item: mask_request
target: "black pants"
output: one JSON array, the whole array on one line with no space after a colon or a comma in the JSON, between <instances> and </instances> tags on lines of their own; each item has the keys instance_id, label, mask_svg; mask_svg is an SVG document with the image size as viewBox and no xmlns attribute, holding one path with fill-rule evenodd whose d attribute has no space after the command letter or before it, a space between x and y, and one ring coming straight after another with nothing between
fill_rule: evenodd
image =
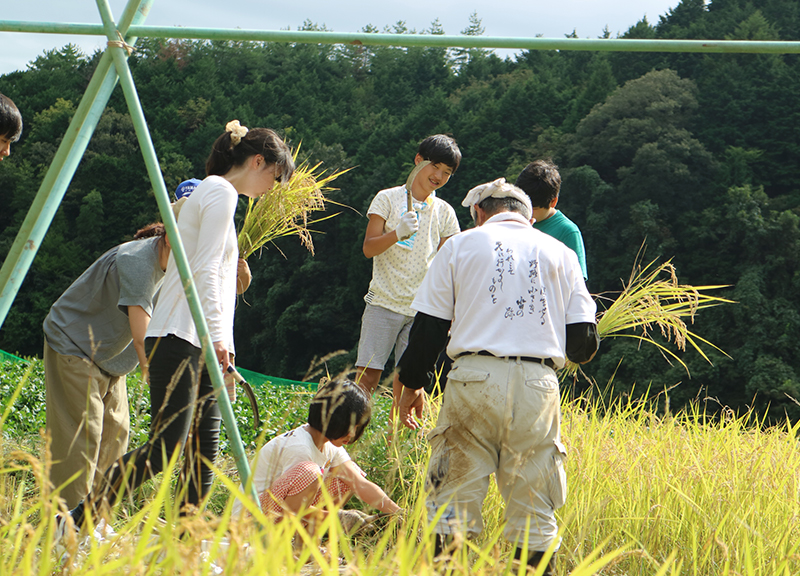
<instances>
[{"instance_id":1,"label":"black pants","mask_svg":"<svg viewBox=\"0 0 800 576\"><path fill-rule=\"evenodd\" d=\"M183 503L197 505L210 490L214 474L204 461L214 462L218 450L221 415L209 375L202 362L201 350L190 343L173 335L160 338L146 338L145 350L150 360L149 373L151 400L151 414L150 437L146 444L126 454L106 472L103 493L108 502L112 503L130 490L137 488L146 480L161 472L176 450L186 450L179 486L183 495Z\"/></svg>"}]
</instances>

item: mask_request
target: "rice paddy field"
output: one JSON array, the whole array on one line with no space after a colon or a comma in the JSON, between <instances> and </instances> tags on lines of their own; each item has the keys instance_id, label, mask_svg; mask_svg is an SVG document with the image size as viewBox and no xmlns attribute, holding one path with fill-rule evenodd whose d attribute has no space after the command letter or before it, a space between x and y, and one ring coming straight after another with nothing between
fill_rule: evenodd
<instances>
[{"instance_id":1,"label":"rice paddy field","mask_svg":"<svg viewBox=\"0 0 800 576\"><path fill-rule=\"evenodd\" d=\"M383 518L370 529L348 537L332 514L312 537L293 519L273 526L253 505L253 515L243 519L231 518L232 493L238 493L239 478L232 460L225 452L217 461L217 481L202 514L180 519L174 504L174 474L165 473L115 509L110 521L117 534L101 541L77 537L63 539L63 549L54 545L58 500L46 483L48 462L45 437L39 430L44 423L43 375L40 361L3 364L0 373L0 407L3 427L0 472L0 575L28 576L52 574L133 575L211 574L260 575L315 574L390 575L463 574L524 574L527 569L508 560L513 545L503 540L503 503L493 486L484 507L485 531L475 540L459 542L448 559L436 562L424 510L424 474L428 453L424 434L400 429L387 435L390 400L377 396L374 419L363 439L348 449L356 462L406 510L402 517ZM556 554L556 575L794 575L800 573L800 462L797 446L798 423L767 427L753 415L719 411L712 415L697 406L679 413L664 413L655 401L626 399L608 404L588 397L570 398L565 393L562 405L569 491L566 505L559 512L562 542ZM276 434L304 422L310 391L300 388L258 388L263 428L254 432L246 398L238 398L235 408L249 453ZM147 396L134 375L130 377L129 392L136 425L130 443L137 444L147 435ZM433 427L438 403L432 402L426 414L426 428Z\"/></svg>"}]
</instances>

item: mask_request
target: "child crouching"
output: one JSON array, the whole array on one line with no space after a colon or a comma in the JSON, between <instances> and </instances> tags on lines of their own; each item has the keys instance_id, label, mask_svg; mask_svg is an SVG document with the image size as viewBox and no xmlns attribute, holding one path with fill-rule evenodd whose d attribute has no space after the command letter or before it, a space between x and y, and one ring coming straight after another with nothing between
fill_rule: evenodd
<instances>
[{"instance_id":1,"label":"child crouching","mask_svg":"<svg viewBox=\"0 0 800 576\"><path fill-rule=\"evenodd\" d=\"M262 447L251 466L253 484L259 496L262 511L276 522L288 513L297 514L303 511L303 521L323 518L328 514L322 494L323 484L334 505L341 506L354 494L367 504L385 513L395 513L401 509L379 486L366 479L365 474L351 459L344 446L359 439L371 419L371 402L364 390L351 381L339 380L322 383L309 407L307 423L275 438ZM233 508L234 515L238 514L243 505L238 499Z\"/></svg>"}]
</instances>

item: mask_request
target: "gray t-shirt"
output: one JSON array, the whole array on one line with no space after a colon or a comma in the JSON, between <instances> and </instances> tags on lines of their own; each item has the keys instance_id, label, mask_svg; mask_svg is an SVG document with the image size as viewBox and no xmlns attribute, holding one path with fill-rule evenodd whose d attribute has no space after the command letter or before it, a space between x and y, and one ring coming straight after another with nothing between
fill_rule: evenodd
<instances>
[{"instance_id":1,"label":"gray t-shirt","mask_svg":"<svg viewBox=\"0 0 800 576\"><path fill-rule=\"evenodd\" d=\"M165 275L159 266L157 237L125 243L109 250L91 265L62 295L52 306L43 326L48 345L59 354L77 356L91 360L107 373L116 376L126 375L136 367L138 360L133 344L127 312L127 306L140 306L151 316L155 297Z\"/></svg>"}]
</instances>

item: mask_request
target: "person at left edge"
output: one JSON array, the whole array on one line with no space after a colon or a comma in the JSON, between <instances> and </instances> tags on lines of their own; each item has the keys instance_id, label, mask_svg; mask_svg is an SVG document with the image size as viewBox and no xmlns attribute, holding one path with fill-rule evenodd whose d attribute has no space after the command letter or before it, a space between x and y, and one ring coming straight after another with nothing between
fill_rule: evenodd
<instances>
[{"instance_id":1,"label":"person at left edge","mask_svg":"<svg viewBox=\"0 0 800 576\"><path fill-rule=\"evenodd\" d=\"M150 362L151 426L149 442L125 455L105 473L103 487L92 491L70 514L76 526L82 526L88 514L94 516L159 472L175 451L185 451L179 486L182 495L181 514L189 514L198 507L211 488L213 477L211 466L215 460L219 442L221 415L209 373L204 364L200 340L173 256L169 261L163 286L146 335L145 346ZM255 199L272 189L276 181L290 178L295 168L289 148L274 131L264 128L248 129L235 120L227 123L225 132L216 139L206 163L207 178L197 187L180 210L178 226L216 356L224 374L234 353L233 330L238 252L234 218L239 194Z\"/></svg>"},{"instance_id":2,"label":"person at left edge","mask_svg":"<svg viewBox=\"0 0 800 576\"><path fill-rule=\"evenodd\" d=\"M0 161L10 154L10 148L11 144L17 142L21 136L23 125L21 114L12 100L3 94L0 94Z\"/></svg>"}]
</instances>

